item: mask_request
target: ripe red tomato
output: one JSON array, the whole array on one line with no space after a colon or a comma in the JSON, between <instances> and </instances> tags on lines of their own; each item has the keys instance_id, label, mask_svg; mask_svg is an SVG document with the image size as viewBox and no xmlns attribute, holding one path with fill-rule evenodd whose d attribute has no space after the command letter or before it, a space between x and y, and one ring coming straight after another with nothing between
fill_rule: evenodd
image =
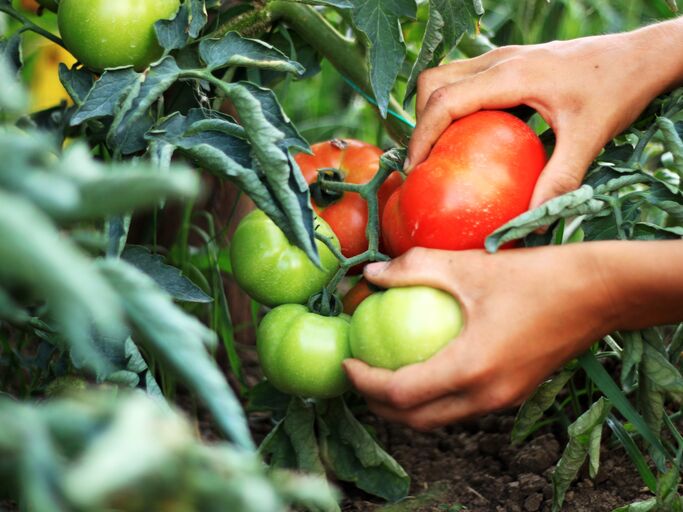
<instances>
[{"instance_id":1,"label":"ripe red tomato","mask_svg":"<svg viewBox=\"0 0 683 512\"><path fill-rule=\"evenodd\" d=\"M309 186L316 181L318 170L326 168L335 168L340 170L346 183L365 184L373 178L379 167L379 159L383 152L380 148L360 141L349 139L336 139L312 145L313 155L298 153L295 158ZM345 193L342 197L327 206L313 205L315 210L330 226L339 239L342 254L347 257L352 257L367 250L368 244L365 232L368 219L367 202L357 193ZM385 205L392 192L401 185L402 179L399 173L393 173L378 190L380 220Z\"/></svg>"},{"instance_id":2,"label":"ripe red tomato","mask_svg":"<svg viewBox=\"0 0 683 512\"><path fill-rule=\"evenodd\" d=\"M453 122L435 144L428 158L411 172L394 200L387 205L382 221L385 244L390 255L397 256L413 246L453 250L483 248L486 237L503 224L527 210L537 180L546 162L546 155L541 141L526 124L511 114L499 111L480 111Z\"/></svg>"}]
</instances>

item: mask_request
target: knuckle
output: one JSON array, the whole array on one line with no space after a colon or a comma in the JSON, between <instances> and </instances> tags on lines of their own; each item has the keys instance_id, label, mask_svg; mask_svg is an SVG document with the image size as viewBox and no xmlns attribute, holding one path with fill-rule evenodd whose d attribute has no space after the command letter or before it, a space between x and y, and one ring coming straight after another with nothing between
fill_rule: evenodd
<instances>
[{"instance_id":1,"label":"knuckle","mask_svg":"<svg viewBox=\"0 0 683 512\"><path fill-rule=\"evenodd\" d=\"M450 94L448 87L440 87L433 91L430 96L427 103L427 108L438 108L443 106L448 100Z\"/></svg>"},{"instance_id":2,"label":"knuckle","mask_svg":"<svg viewBox=\"0 0 683 512\"><path fill-rule=\"evenodd\" d=\"M560 172L556 172L548 177L550 190L554 193L559 194L565 193L574 190L579 187L581 181L580 177L569 171L564 171Z\"/></svg>"}]
</instances>

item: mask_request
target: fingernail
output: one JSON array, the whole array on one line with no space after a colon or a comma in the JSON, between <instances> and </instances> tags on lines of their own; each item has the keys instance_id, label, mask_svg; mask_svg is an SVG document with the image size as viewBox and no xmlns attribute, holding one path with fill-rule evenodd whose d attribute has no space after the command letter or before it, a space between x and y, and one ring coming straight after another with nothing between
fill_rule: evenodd
<instances>
[{"instance_id":1,"label":"fingernail","mask_svg":"<svg viewBox=\"0 0 683 512\"><path fill-rule=\"evenodd\" d=\"M387 262L375 262L365 266L365 273L373 276L378 275L385 270L388 264Z\"/></svg>"},{"instance_id":2,"label":"fingernail","mask_svg":"<svg viewBox=\"0 0 683 512\"><path fill-rule=\"evenodd\" d=\"M403 171L406 172L410 170L410 158L406 158L404 162Z\"/></svg>"}]
</instances>

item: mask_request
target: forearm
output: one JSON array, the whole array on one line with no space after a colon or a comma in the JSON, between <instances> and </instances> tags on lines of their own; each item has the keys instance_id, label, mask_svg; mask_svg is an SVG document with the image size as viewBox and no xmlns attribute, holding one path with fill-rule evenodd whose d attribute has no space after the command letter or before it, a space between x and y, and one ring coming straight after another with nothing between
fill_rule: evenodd
<instances>
[{"instance_id":1,"label":"forearm","mask_svg":"<svg viewBox=\"0 0 683 512\"><path fill-rule=\"evenodd\" d=\"M597 242L585 244L595 262L596 285L606 291L607 309L613 314L610 321L614 323L613 328L631 330L672 323L683 322L683 240L642 242L638 241L623 241Z\"/></svg>"},{"instance_id":2,"label":"forearm","mask_svg":"<svg viewBox=\"0 0 683 512\"><path fill-rule=\"evenodd\" d=\"M683 16L671 20L645 27L623 35L633 43L634 53L633 57L636 62L642 63L644 76L649 75L654 80L653 85L652 95L655 96L683 84L683 30Z\"/></svg>"}]
</instances>

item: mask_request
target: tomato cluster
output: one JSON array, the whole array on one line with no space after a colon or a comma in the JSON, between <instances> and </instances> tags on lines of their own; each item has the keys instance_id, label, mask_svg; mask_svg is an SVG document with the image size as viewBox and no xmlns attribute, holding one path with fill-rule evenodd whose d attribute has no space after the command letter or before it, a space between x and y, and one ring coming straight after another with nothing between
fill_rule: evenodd
<instances>
[{"instance_id":1,"label":"tomato cluster","mask_svg":"<svg viewBox=\"0 0 683 512\"><path fill-rule=\"evenodd\" d=\"M323 316L310 311L303 303L327 284L338 267L335 256L320 243L321 268L315 268L302 251L290 245L278 228L261 212L253 212L242 221L231 243L232 270L238 282L253 298L275 307L262 321L257 334L257 348L263 371L272 384L284 392L314 398L329 398L343 393L350 386L340 364L345 358L356 357L371 365L393 370L428 359L461 333L463 317L459 302L450 294L430 287L416 286L378 291L362 278L347 294L343 302L344 312L337 316ZM481 111L454 122L437 141L428 158L411 172L403 184L400 174L394 172L377 191L384 248L394 257L416 246L453 250L483 248L487 235L527 209L536 181L546 161L544 147L531 129L516 117L500 111ZM378 170L381 149L355 140L335 140L313 145L311 154L298 154L296 159L308 184L315 190L319 173L348 183L363 184L369 182ZM367 251L368 203L358 194L349 192L336 196L317 190L313 195L320 231L336 242L347 259Z\"/></svg>"}]
</instances>

